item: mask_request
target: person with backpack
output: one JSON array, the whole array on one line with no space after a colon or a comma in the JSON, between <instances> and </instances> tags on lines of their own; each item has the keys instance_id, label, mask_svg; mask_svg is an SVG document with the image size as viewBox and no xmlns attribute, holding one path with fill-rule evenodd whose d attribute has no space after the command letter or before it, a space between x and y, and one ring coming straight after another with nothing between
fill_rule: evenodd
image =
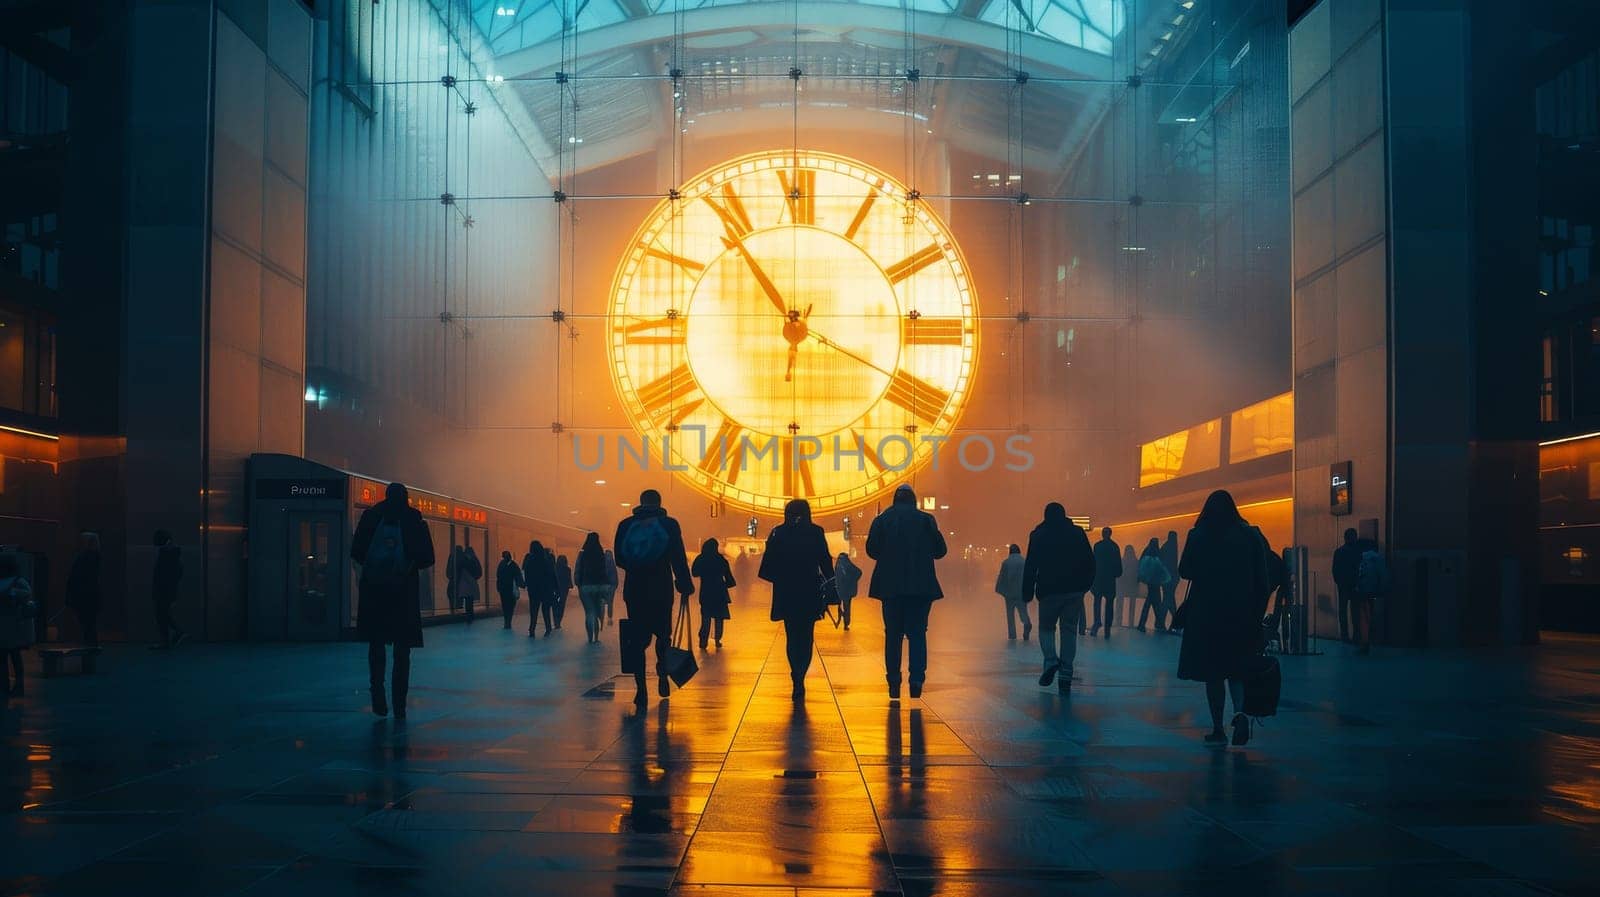
<instances>
[{"instance_id":1,"label":"person with backpack","mask_svg":"<svg viewBox=\"0 0 1600 897\"><path fill-rule=\"evenodd\" d=\"M1180 558L1179 542L1176 532L1169 530L1160 550L1160 559L1168 575L1161 589L1161 606L1167 615L1169 632L1172 628L1172 622L1177 606L1177 590L1179 578L1176 573Z\"/></svg>"},{"instance_id":2,"label":"person with backpack","mask_svg":"<svg viewBox=\"0 0 1600 897\"><path fill-rule=\"evenodd\" d=\"M840 617L844 630L848 631L851 625L852 603L859 591L859 582L863 571L851 561L847 553L840 551L835 560L834 569L835 584L840 603Z\"/></svg>"},{"instance_id":3,"label":"person with backpack","mask_svg":"<svg viewBox=\"0 0 1600 897\"><path fill-rule=\"evenodd\" d=\"M691 574L701 582L698 594L701 613L701 624L699 630L699 641L702 652L706 650L713 634L716 646L721 649L725 621L729 618L730 594L729 589L737 584L728 562L721 552L717 540L708 538L702 545L702 549L691 566Z\"/></svg>"},{"instance_id":4,"label":"person with backpack","mask_svg":"<svg viewBox=\"0 0 1600 897\"><path fill-rule=\"evenodd\" d=\"M172 607L176 603L183 570L179 548L167 530L157 530L154 535L154 544L157 550L157 556L153 571L151 592L156 621L161 641L152 648L167 649L178 647L187 639L187 634L172 618Z\"/></svg>"},{"instance_id":5,"label":"person with backpack","mask_svg":"<svg viewBox=\"0 0 1600 897\"><path fill-rule=\"evenodd\" d=\"M1252 658L1261 654L1262 624L1269 588L1266 539L1241 516L1230 493L1218 489L1208 497L1185 541L1178 573L1191 584L1181 613L1182 637L1177 674L1180 679L1203 682L1213 725L1204 742L1220 746L1229 740L1221 725L1225 699L1231 694L1234 711L1232 744L1242 746L1250 740L1250 721L1243 711L1245 705L1244 682Z\"/></svg>"},{"instance_id":6,"label":"person with backpack","mask_svg":"<svg viewBox=\"0 0 1600 897\"><path fill-rule=\"evenodd\" d=\"M1083 595L1093 584L1096 571L1094 554L1084 530L1070 519L1059 502L1050 502L1044 508L1043 519L1030 534L1023 575L1022 592L1024 600L1037 596L1039 603L1040 644L1044 666L1038 685L1047 687L1056 680L1060 695L1070 695L1077 644L1077 622L1071 617L1083 615ZM1058 623L1061 633L1058 653L1057 635Z\"/></svg>"},{"instance_id":7,"label":"person with backpack","mask_svg":"<svg viewBox=\"0 0 1600 897\"><path fill-rule=\"evenodd\" d=\"M420 513L409 505L407 488L397 481L387 486L385 499L362 512L351 542L351 559L361 566L358 590L357 632L368 644L368 663L372 713L382 717L390 713L384 686L386 645L393 645L392 693L395 720L406 719L411 650L423 646L419 597L421 585L420 571L433 567L436 561L431 534Z\"/></svg>"},{"instance_id":8,"label":"person with backpack","mask_svg":"<svg viewBox=\"0 0 1600 897\"><path fill-rule=\"evenodd\" d=\"M908 647L910 697L920 699L926 677L928 660L927 628L933 602L944 597L934 565L947 554L948 548L935 516L917 508L916 496L909 483L901 483L894 492L891 506L872 520L865 548L867 555L876 562L869 584L869 596L881 601L885 633L885 668L890 700L900 700L902 649Z\"/></svg>"},{"instance_id":9,"label":"person with backpack","mask_svg":"<svg viewBox=\"0 0 1600 897\"><path fill-rule=\"evenodd\" d=\"M530 622L527 637L534 637L541 614L545 627L545 636L549 636L554 628L552 619L556 581L555 570L548 552L537 539L529 543L529 549L522 562L523 575L530 602Z\"/></svg>"},{"instance_id":10,"label":"person with backpack","mask_svg":"<svg viewBox=\"0 0 1600 897\"><path fill-rule=\"evenodd\" d=\"M525 585L524 575L509 550L503 550L496 574L496 588L499 595L504 624L503 629L508 630L512 628L512 622L519 596L519 589Z\"/></svg>"},{"instance_id":11,"label":"person with backpack","mask_svg":"<svg viewBox=\"0 0 1600 897\"><path fill-rule=\"evenodd\" d=\"M1365 540L1357 571L1355 599L1352 604L1352 622L1355 635L1359 645L1358 653L1362 655L1370 654L1376 605L1379 599L1387 594L1391 583L1388 564L1377 542L1372 540Z\"/></svg>"},{"instance_id":12,"label":"person with backpack","mask_svg":"<svg viewBox=\"0 0 1600 897\"><path fill-rule=\"evenodd\" d=\"M1146 588L1145 600L1136 629L1141 632L1146 632L1146 622L1153 608L1155 613L1155 625L1158 632L1166 631L1166 612L1162 597L1165 585L1170 581L1172 574L1162 560L1159 539L1152 537L1141 555L1138 565L1138 579Z\"/></svg>"},{"instance_id":13,"label":"person with backpack","mask_svg":"<svg viewBox=\"0 0 1600 897\"><path fill-rule=\"evenodd\" d=\"M1095 562L1095 575L1091 591L1094 602L1094 624L1091 630L1091 636L1099 634L1103 624L1105 638L1109 639L1115 618L1115 606L1117 583L1123 572L1119 546L1112 539L1113 529L1105 526L1101 531L1101 538L1093 547Z\"/></svg>"},{"instance_id":14,"label":"person with backpack","mask_svg":"<svg viewBox=\"0 0 1600 897\"><path fill-rule=\"evenodd\" d=\"M19 559L14 552L0 553L0 651L5 655L0 660L0 674L5 674L5 667L9 665L11 674L5 678L7 696L20 697L24 695L24 671L22 650L34 644L37 609L30 582L21 575Z\"/></svg>"},{"instance_id":15,"label":"person with backpack","mask_svg":"<svg viewBox=\"0 0 1600 897\"><path fill-rule=\"evenodd\" d=\"M646 489L629 516L619 522L613 541L616 565L624 573L622 589L624 604L633 632L641 638L627 649L635 654L628 663L635 671L636 689L635 704L642 708L648 703L643 653L653 639L655 643L659 693L662 698L669 696L671 684L666 667L667 653L672 637L674 590L684 605L695 590L679 523L665 512L658 490Z\"/></svg>"},{"instance_id":16,"label":"person with backpack","mask_svg":"<svg viewBox=\"0 0 1600 897\"><path fill-rule=\"evenodd\" d=\"M567 556L563 554L557 557L555 566L556 578L554 616L556 630L561 629L567 600L574 584L572 570Z\"/></svg>"},{"instance_id":17,"label":"person with backpack","mask_svg":"<svg viewBox=\"0 0 1600 897\"><path fill-rule=\"evenodd\" d=\"M572 577L577 587L585 618L585 628L589 644L599 644L599 632L603 625L607 595L613 588L609 581L606 553L602 550L598 533L590 532L586 537L572 569Z\"/></svg>"},{"instance_id":18,"label":"person with backpack","mask_svg":"<svg viewBox=\"0 0 1600 897\"><path fill-rule=\"evenodd\" d=\"M1008 640L1016 640L1016 621L1019 616L1023 628L1022 640L1028 642L1033 627L1027 609L1028 600L1023 593L1023 583L1025 562L1020 545L1012 543L1008 555L1001 563L993 590L1002 597L1005 605Z\"/></svg>"},{"instance_id":19,"label":"person with backpack","mask_svg":"<svg viewBox=\"0 0 1600 897\"><path fill-rule=\"evenodd\" d=\"M798 703L805 699L804 680L812 660L815 625L825 612L824 583L835 575L824 530L812 521L810 505L805 499L792 499L785 505L784 522L770 531L757 576L772 584L771 621L784 623L787 658L790 666L792 685L792 700Z\"/></svg>"}]
</instances>

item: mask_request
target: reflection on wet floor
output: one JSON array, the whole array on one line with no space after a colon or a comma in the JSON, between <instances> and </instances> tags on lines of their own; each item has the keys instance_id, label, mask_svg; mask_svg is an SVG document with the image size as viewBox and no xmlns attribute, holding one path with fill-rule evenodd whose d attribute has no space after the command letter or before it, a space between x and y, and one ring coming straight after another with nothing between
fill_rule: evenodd
<instances>
[{"instance_id":1,"label":"reflection on wet floor","mask_svg":"<svg viewBox=\"0 0 1600 897\"><path fill-rule=\"evenodd\" d=\"M1285 708L1245 750L1202 747L1205 708L1199 686L1173 681L1176 639L1127 631L1082 645L1071 702L1036 686L1037 646L1006 641L997 601L949 599L935 608L929 685L923 700L889 705L880 669L881 629L863 612L850 633L821 625L806 703L794 705L777 630L745 612L690 686L637 712L628 682L616 689L615 629L597 649L577 638L528 640L489 626L434 628L416 657L411 719L404 727L366 715L360 646L196 646L166 655L113 647L99 676L38 681L0 717L4 830L0 835L0 893L37 895L212 894L814 894L1589 894L1600 877L1600 644L1560 641L1533 652L1345 655L1285 659Z\"/></svg>"}]
</instances>

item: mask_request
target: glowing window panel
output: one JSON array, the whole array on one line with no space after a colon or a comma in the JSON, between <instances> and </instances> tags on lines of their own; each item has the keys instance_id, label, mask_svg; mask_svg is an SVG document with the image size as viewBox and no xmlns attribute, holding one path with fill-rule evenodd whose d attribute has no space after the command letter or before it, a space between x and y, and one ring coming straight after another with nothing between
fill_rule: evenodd
<instances>
[{"instance_id":1,"label":"glowing window panel","mask_svg":"<svg viewBox=\"0 0 1600 897\"><path fill-rule=\"evenodd\" d=\"M1287 392L1235 411L1230 415L1229 463L1236 463L1292 450L1294 442L1294 392Z\"/></svg>"},{"instance_id":2,"label":"glowing window panel","mask_svg":"<svg viewBox=\"0 0 1600 897\"><path fill-rule=\"evenodd\" d=\"M1219 467L1221 460L1221 419L1214 419L1141 445L1139 484L1142 488Z\"/></svg>"}]
</instances>

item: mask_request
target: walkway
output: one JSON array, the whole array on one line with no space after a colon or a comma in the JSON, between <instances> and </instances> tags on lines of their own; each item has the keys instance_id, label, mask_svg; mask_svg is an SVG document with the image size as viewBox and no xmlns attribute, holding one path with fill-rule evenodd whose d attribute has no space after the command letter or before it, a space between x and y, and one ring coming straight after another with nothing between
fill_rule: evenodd
<instances>
[{"instance_id":1,"label":"walkway","mask_svg":"<svg viewBox=\"0 0 1600 897\"><path fill-rule=\"evenodd\" d=\"M1285 659L1285 707L1248 748L1217 751L1200 744L1205 712L1199 687L1172 679L1177 639L1122 630L1083 646L1071 703L1037 687L1037 645L1005 642L998 598L943 601L935 610L933 675L923 700L889 707L882 684L876 602L860 601L854 632L822 624L805 707L792 706L781 640L761 609L736 603L725 651L712 650L693 684L639 715L616 668L614 628L601 648L583 645L580 618L549 640L501 630L498 619L429 630L417 660L410 722L404 727L365 714L364 651L359 645L193 645L171 654L113 647L95 678L30 679L28 699L0 715L0 893L35 895L572 895L995 895L1356 894L1453 895L1594 894L1600 860L1600 644L1573 642L1476 655L1331 655Z\"/></svg>"}]
</instances>

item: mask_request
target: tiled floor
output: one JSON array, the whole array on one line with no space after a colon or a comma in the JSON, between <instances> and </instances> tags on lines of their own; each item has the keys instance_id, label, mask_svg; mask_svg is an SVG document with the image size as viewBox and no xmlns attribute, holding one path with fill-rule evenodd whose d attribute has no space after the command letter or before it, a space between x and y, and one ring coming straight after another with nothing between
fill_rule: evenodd
<instances>
[{"instance_id":1,"label":"tiled floor","mask_svg":"<svg viewBox=\"0 0 1600 897\"><path fill-rule=\"evenodd\" d=\"M0 824L0 893L39 895L631 895L955 895L1398 894L1428 897L1600 893L1600 643L1556 640L1538 649L1349 657L1336 645L1324 656L1284 659L1285 706L1247 749L1212 750L1200 744L1205 710L1200 687L1173 680L1177 639L1127 630L1083 644L1071 702L1036 686L1037 644L1006 641L997 597L942 601L934 610L933 667L924 699L890 707L882 684L875 602L861 601L852 633L821 624L806 704L793 706L781 642L755 598L737 605L723 651L711 650L692 685L638 714L617 671L614 628L601 648L583 645L580 619L558 637L530 639L493 621L431 629L416 662L411 718L405 727L366 714L363 647L197 645L169 654L113 647L97 676L30 681L29 696L0 715L4 817Z\"/></svg>"}]
</instances>

